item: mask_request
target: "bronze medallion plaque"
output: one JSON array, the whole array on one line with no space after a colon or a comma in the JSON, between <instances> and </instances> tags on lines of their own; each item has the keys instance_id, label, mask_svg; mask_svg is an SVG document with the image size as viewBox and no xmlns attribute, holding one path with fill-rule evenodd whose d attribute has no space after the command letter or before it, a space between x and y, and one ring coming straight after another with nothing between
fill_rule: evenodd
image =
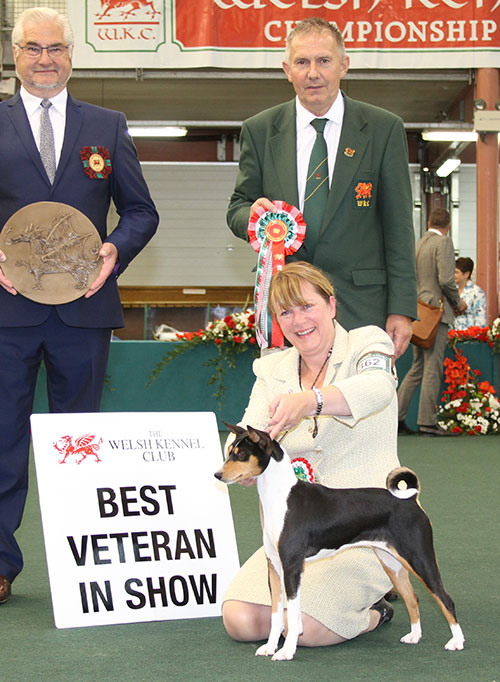
<instances>
[{"instance_id":1,"label":"bronze medallion plaque","mask_svg":"<svg viewBox=\"0 0 500 682\"><path fill-rule=\"evenodd\" d=\"M60 304L72 301L84 295L88 290L100 272L102 260L98 255L102 244L99 233L90 220L79 210L63 203L53 202L37 202L24 207L11 216L4 226L0 234L0 249L6 254L6 261L0 264L5 275L20 294L39 303L50 304Z\"/></svg>"}]
</instances>

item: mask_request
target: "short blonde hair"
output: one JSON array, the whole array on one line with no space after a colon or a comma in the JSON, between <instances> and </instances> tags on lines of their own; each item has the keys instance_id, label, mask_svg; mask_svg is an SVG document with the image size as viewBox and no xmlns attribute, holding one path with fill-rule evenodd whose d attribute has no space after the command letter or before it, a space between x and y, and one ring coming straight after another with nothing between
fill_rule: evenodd
<instances>
[{"instance_id":1,"label":"short blonde hair","mask_svg":"<svg viewBox=\"0 0 500 682\"><path fill-rule=\"evenodd\" d=\"M302 20L289 32L286 39L285 58L285 62L290 66L290 56L292 43L295 38L313 33L324 34L330 34L335 40L341 61L345 58L346 54L344 40L342 35L336 23L328 21L320 17L311 17Z\"/></svg>"},{"instance_id":2,"label":"short blonde hair","mask_svg":"<svg viewBox=\"0 0 500 682\"><path fill-rule=\"evenodd\" d=\"M326 302L330 302L330 297L335 296L333 285L320 269L304 261L295 261L284 266L282 270L274 274L271 280L268 303L269 311L276 316L280 310L285 310L291 307L305 305L305 301L302 292L302 285L307 282L311 284L317 292Z\"/></svg>"}]
</instances>

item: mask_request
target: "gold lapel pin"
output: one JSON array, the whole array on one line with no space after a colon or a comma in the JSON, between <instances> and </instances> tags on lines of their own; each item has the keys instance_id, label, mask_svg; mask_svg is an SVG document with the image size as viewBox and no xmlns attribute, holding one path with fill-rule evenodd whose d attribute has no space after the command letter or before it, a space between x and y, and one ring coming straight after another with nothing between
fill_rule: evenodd
<instances>
[{"instance_id":1,"label":"gold lapel pin","mask_svg":"<svg viewBox=\"0 0 500 682\"><path fill-rule=\"evenodd\" d=\"M348 147L344 150L344 154L348 157L351 158L354 156L355 152L355 150L349 147Z\"/></svg>"}]
</instances>

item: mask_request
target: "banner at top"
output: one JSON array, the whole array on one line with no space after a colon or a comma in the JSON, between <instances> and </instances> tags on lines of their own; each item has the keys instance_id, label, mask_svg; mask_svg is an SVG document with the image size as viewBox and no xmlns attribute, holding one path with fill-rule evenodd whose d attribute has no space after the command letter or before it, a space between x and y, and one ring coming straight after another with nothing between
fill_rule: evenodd
<instances>
[{"instance_id":1,"label":"banner at top","mask_svg":"<svg viewBox=\"0 0 500 682\"><path fill-rule=\"evenodd\" d=\"M498 67L500 63L500 0L84 0L68 0L68 14L76 35L74 65L78 68L179 68L202 67L241 68L280 68L287 34L301 19L318 15L337 24L342 33L351 62L351 68L453 68Z\"/></svg>"}]
</instances>

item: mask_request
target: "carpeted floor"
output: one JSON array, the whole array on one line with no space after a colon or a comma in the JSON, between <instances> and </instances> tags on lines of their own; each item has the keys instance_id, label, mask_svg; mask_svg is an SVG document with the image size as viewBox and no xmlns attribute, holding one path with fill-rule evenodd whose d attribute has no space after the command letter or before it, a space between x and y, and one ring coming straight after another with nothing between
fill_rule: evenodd
<instances>
[{"instance_id":1,"label":"carpeted floor","mask_svg":"<svg viewBox=\"0 0 500 682\"><path fill-rule=\"evenodd\" d=\"M253 656L257 645L235 643L226 636L219 618L57 630L53 622L34 472L24 522L17 536L25 552L26 568L15 582L12 599L0 608L0 631L1 637L0 678L1 682L150 682L163 680L185 682L271 680L334 680L338 682L489 682L500 680L499 643L498 535L498 486L500 463L500 439L496 437L440 439L400 436L400 460L417 471L422 483L421 502L433 521L436 548L445 585L454 599L466 639L466 650L454 653L443 651L450 633L442 614L421 585L415 586L420 596L424 637L418 646L403 646L398 639L408 631L408 618L402 600L396 601L394 619L379 630L340 646L318 649L299 649L294 662L278 663ZM241 561L245 559L260 543L256 490L233 486L230 490Z\"/></svg>"}]
</instances>

